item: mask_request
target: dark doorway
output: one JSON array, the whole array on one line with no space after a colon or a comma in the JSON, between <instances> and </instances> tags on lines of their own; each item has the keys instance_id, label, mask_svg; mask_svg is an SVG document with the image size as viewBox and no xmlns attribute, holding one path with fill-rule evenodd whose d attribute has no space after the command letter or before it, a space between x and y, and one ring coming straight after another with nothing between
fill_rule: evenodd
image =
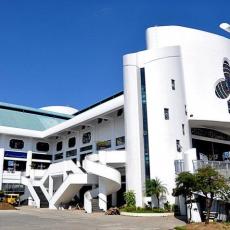
<instances>
[{"instance_id":1,"label":"dark doorway","mask_svg":"<svg viewBox=\"0 0 230 230\"><path fill-rule=\"evenodd\" d=\"M79 193L79 197L81 206L83 206L84 202L84 196L85 192L90 191L88 190L92 190L92 186L84 186L80 189Z\"/></svg>"},{"instance_id":2,"label":"dark doorway","mask_svg":"<svg viewBox=\"0 0 230 230\"><path fill-rule=\"evenodd\" d=\"M219 143L207 141L195 139L192 139L192 144L193 148L196 148L197 152L197 158L200 159L200 153L205 154L208 158L208 160L217 161L223 161L223 153L226 152L230 151L230 145Z\"/></svg>"}]
</instances>

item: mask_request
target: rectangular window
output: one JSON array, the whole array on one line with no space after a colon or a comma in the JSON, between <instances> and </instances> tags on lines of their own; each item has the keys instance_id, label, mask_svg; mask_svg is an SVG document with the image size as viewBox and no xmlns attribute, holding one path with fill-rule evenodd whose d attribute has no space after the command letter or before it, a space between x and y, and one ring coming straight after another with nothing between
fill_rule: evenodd
<instances>
[{"instance_id":1,"label":"rectangular window","mask_svg":"<svg viewBox=\"0 0 230 230\"><path fill-rule=\"evenodd\" d=\"M74 150L70 150L66 152L66 157L70 157L78 155L77 154L77 149L72 149Z\"/></svg>"},{"instance_id":2,"label":"rectangular window","mask_svg":"<svg viewBox=\"0 0 230 230\"><path fill-rule=\"evenodd\" d=\"M105 141L101 141L97 142L97 150L101 150L109 148L111 148L111 140L107 140Z\"/></svg>"},{"instance_id":3,"label":"rectangular window","mask_svg":"<svg viewBox=\"0 0 230 230\"><path fill-rule=\"evenodd\" d=\"M62 149L62 141L61 141L57 143L56 147L56 151L61 151Z\"/></svg>"},{"instance_id":4,"label":"rectangular window","mask_svg":"<svg viewBox=\"0 0 230 230\"><path fill-rule=\"evenodd\" d=\"M91 139L91 132L86 132L88 133L84 133L82 137L82 143L85 144L90 143Z\"/></svg>"},{"instance_id":5,"label":"rectangular window","mask_svg":"<svg viewBox=\"0 0 230 230\"><path fill-rule=\"evenodd\" d=\"M164 114L165 120L169 120L169 109L168 108L164 108Z\"/></svg>"},{"instance_id":6,"label":"rectangular window","mask_svg":"<svg viewBox=\"0 0 230 230\"><path fill-rule=\"evenodd\" d=\"M33 153L32 155L32 159L43 160L52 160L52 155L46 154L37 154Z\"/></svg>"},{"instance_id":7,"label":"rectangular window","mask_svg":"<svg viewBox=\"0 0 230 230\"><path fill-rule=\"evenodd\" d=\"M116 138L116 146L124 145L125 143L125 137L124 136Z\"/></svg>"},{"instance_id":8,"label":"rectangular window","mask_svg":"<svg viewBox=\"0 0 230 230\"><path fill-rule=\"evenodd\" d=\"M63 153L57 153L59 154L55 154L54 159L56 160L63 159Z\"/></svg>"},{"instance_id":9,"label":"rectangular window","mask_svg":"<svg viewBox=\"0 0 230 230\"><path fill-rule=\"evenodd\" d=\"M145 168L145 175L146 179L150 179L150 172L149 157L149 148L148 131L148 120L147 109L146 92L145 74L145 69L143 68L140 69L141 81L141 93L142 105L143 123L143 134L144 144Z\"/></svg>"},{"instance_id":10,"label":"rectangular window","mask_svg":"<svg viewBox=\"0 0 230 230\"><path fill-rule=\"evenodd\" d=\"M182 146L180 144L180 140L176 140L176 147L178 152L181 152L182 150Z\"/></svg>"},{"instance_id":11,"label":"rectangular window","mask_svg":"<svg viewBox=\"0 0 230 230\"><path fill-rule=\"evenodd\" d=\"M88 150L92 150L92 145L87 145L89 146L85 146L80 148L80 152L87 151Z\"/></svg>"},{"instance_id":12,"label":"rectangular window","mask_svg":"<svg viewBox=\"0 0 230 230\"><path fill-rule=\"evenodd\" d=\"M184 136L185 134L185 126L186 125L182 124L182 132Z\"/></svg>"},{"instance_id":13,"label":"rectangular window","mask_svg":"<svg viewBox=\"0 0 230 230\"><path fill-rule=\"evenodd\" d=\"M175 90L175 80L173 79L171 79L171 82L172 90Z\"/></svg>"},{"instance_id":14,"label":"rectangular window","mask_svg":"<svg viewBox=\"0 0 230 230\"><path fill-rule=\"evenodd\" d=\"M185 104L185 114L187 117L187 106Z\"/></svg>"}]
</instances>

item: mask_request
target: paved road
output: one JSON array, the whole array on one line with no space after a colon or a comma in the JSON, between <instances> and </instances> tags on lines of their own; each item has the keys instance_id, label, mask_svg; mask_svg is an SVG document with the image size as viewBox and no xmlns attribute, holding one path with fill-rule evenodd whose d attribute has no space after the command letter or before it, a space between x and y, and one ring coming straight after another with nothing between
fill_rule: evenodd
<instances>
[{"instance_id":1,"label":"paved road","mask_svg":"<svg viewBox=\"0 0 230 230\"><path fill-rule=\"evenodd\" d=\"M0 230L36 230L38 229L47 230L103 230L109 229L110 230L130 230L143 229L141 230L173 229L174 226L184 225L185 223L173 217L137 217L115 216L108 216L101 213L87 214L81 211L73 211L67 210L61 211L45 209L39 209L24 207L19 210L15 211L0 211Z\"/></svg>"}]
</instances>

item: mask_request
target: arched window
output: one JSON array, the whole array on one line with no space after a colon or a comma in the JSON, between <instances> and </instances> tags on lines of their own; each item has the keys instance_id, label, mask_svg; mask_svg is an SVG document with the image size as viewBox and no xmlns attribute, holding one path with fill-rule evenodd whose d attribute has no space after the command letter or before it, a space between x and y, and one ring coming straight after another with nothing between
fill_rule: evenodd
<instances>
[{"instance_id":1,"label":"arched window","mask_svg":"<svg viewBox=\"0 0 230 230\"><path fill-rule=\"evenodd\" d=\"M36 146L36 149L39 151L48 152L49 150L49 144L45 142L38 142Z\"/></svg>"},{"instance_id":2,"label":"arched window","mask_svg":"<svg viewBox=\"0 0 230 230\"><path fill-rule=\"evenodd\" d=\"M23 149L24 145L24 144L23 140L13 139L11 139L9 145L12 149Z\"/></svg>"},{"instance_id":3,"label":"arched window","mask_svg":"<svg viewBox=\"0 0 230 230\"><path fill-rule=\"evenodd\" d=\"M71 137L68 141L68 147L71 148L75 146L76 142L76 138L75 137Z\"/></svg>"}]
</instances>

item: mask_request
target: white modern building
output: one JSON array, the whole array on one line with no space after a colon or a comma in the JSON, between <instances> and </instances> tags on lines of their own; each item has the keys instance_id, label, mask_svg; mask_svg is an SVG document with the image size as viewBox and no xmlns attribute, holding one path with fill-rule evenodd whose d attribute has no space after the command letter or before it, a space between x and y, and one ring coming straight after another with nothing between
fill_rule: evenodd
<instances>
[{"instance_id":1,"label":"white modern building","mask_svg":"<svg viewBox=\"0 0 230 230\"><path fill-rule=\"evenodd\" d=\"M4 191L13 192L21 192L21 200L29 200L29 204L38 207L48 206L53 209L66 205L75 198L82 204L88 213L98 209L105 210L111 206L119 206L123 204L123 192L130 189L135 192L137 206L144 206L148 200L145 196L145 180L158 177L166 186L170 192L160 200L162 204L167 201L171 204L175 203L175 199L171 194L174 187L176 174L180 171L194 171L202 162L219 165L220 171L229 177L230 141L230 42L228 38L202 31L176 26L163 26L146 29L147 50L125 55L123 59L124 79L124 91L80 111L67 107L53 106L36 109L0 103L0 186Z\"/></svg>"}]
</instances>

